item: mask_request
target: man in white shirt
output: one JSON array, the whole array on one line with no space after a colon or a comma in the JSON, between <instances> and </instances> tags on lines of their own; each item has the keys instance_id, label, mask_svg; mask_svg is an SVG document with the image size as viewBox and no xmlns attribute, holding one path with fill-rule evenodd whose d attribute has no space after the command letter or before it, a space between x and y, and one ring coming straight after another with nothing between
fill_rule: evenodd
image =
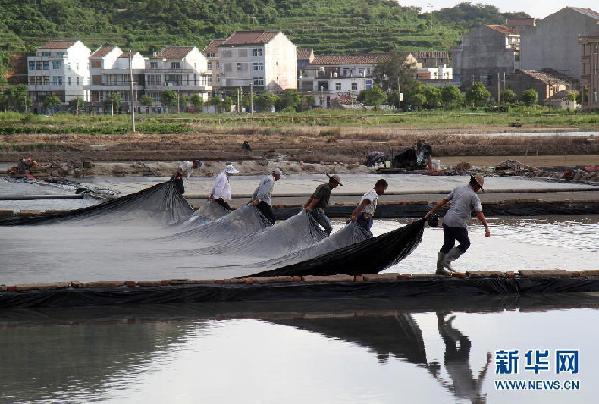
<instances>
[{"instance_id":1,"label":"man in white shirt","mask_svg":"<svg viewBox=\"0 0 599 404\"><path fill-rule=\"evenodd\" d=\"M275 218L271 207L272 201L272 192L274 188L275 182L281 178L282 174L280 169L277 168L272 171L270 175L264 177L252 195L252 200L250 203L258 209L273 226L275 222Z\"/></svg>"},{"instance_id":2,"label":"man in white shirt","mask_svg":"<svg viewBox=\"0 0 599 404\"><path fill-rule=\"evenodd\" d=\"M179 163L178 168L184 177L185 176L188 180L192 174L193 170L197 169L202 167L203 163L199 160L195 160L191 161L183 161Z\"/></svg>"},{"instance_id":3,"label":"man in white shirt","mask_svg":"<svg viewBox=\"0 0 599 404\"><path fill-rule=\"evenodd\" d=\"M436 274L447 274L446 270L454 272L451 266L451 262L457 259L469 249L470 243L467 227L473 210L479 220L485 226L485 237L490 237L491 235L489 227L483 212L481 201L476 192L483 191L484 179L481 175L472 176L468 185L455 188L447 197L437 203L435 207L426 214L425 219L429 218L444 206L451 202L451 206L443 218L444 244L438 254L437 269ZM454 247L457 240L460 244L456 247Z\"/></svg>"},{"instance_id":4,"label":"man in white shirt","mask_svg":"<svg viewBox=\"0 0 599 404\"><path fill-rule=\"evenodd\" d=\"M373 223L373 218L377 205L379 196L384 194L389 184L384 179L380 179L375 184L374 188L363 195L360 202L352 214L351 219L359 225L370 231Z\"/></svg>"},{"instance_id":5,"label":"man in white shirt","mask_svg":"<svg viewBox=\"0 0 599 404\"><path fill-rule=\"evenodd\" d=\"M224 208L229 211L233 210L227 201L231 201L231 188L229 178L232 175L238 174L240 172L230 163L228 163L222 172L218 174L213 185L209 199L212 200L220 205Z\"/></svg>"}]
</instances>

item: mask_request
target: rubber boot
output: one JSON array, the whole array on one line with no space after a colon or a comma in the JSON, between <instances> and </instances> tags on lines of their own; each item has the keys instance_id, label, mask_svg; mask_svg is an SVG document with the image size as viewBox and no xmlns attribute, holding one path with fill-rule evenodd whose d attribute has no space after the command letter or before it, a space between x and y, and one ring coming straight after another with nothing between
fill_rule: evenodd
<instances>
[{"instance_id":1,"label":"rubber boot","mask_svg":"<svg viewBox=\"0 0 599 404\"><path fill-rule=\"evenodd\" d=\"M457 247L454 247L445 255L443 263L444 268L449 271L454 272L456 271L451 267L451 262L456 260L457 259L463 254L461 250Z\"/></svg>"},{"instance_id":2,"label":"rubber boot","mask_svg":"<svg viewBox=\"0 0 599 404\"><path fill-rule=\"evenodd\" d=\"M444 269L444 262L445 254L441 251L439 251L438 256L437 266L436 273L438 275L447 275L447 273Z\"/></svg>"}]
</instances>

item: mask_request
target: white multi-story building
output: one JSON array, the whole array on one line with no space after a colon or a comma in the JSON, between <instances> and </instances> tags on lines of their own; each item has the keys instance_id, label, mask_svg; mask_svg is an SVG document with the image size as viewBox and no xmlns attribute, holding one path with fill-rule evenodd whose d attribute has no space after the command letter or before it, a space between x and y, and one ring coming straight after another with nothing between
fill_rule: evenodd
<instances>
[{"instance_id":1,"label":"white multi-story building","mask_svg":"<svg viewBox=\"0 0 599 404\"><path fill-rule=\"evenodd\" d=\"M177 92L178 98L199 95L203 100L207 100L212 88L210 84L213 75L208 69L208 60L196 47L182 46L169 46L153 54L145 63L145 94L154 99L157 108L161 108L161 97L164 92L171 90Z\"/></svg>"},{"instance_id":2,"label":"white multi-story building","mask_svg":"<svg viewBox=\"0 0 599 404\"><path fill-rule=\"evenodd\" d=\"M218 46L218 59L220 70L220 87L248 87L253 85L257 91L263 90L278 91L297 88L297 52L296 47L281 31L240 31L234 33Z\"/></svg>"},{"instance_id":3,"label":"white multi-story building","mask_svg":"<svg viewBox=\"0 0 599 404\"><path fill-rule=\"evenodd\" d=\"M89 86L90 94L90 100L95 111L100 113L110 111L106 102L113 93L118 93L122 101L121 109L128 112L130 105L130 89L129 52L124 52L117 46L103 46L90 55L90 64L91 82ZM139 110L139 100L144 89L145 73L145 58L137 52L132 52L131 57L131 65L132 69L134 86L133 90L134 108Z\"/></svg>"},{"instance_id":4,"label":"white multi-story building","mask_svg":"<svg viewBox=\"0 0 599 404\"><path fill-rule=\"evenodd\" d=\"M312 61L301 70L299 75L300 89L303 93L314 95L316 106L329 107L333 101L344 105L354 103L357 97L361 91L371 89L374 85L374 70L379 63L390 60L390 55L384 54L372 54L370 55L349 55L343 56L335 55L315 56Z\"/></svg>"},{"instance_id":5,"label":"white multi-story building","mask_svg":"<svg viewBox=\"0 0 599 404\"><path fill-rule=\"evenodd\" d=\"M78 97L85 101L90 100L88 86L90 77L89 58L91 51L80 41L48 41L36 50L36 55L27 57L28 67L28 90L35 109L41 108L47 95L56 95L64 105Z\"/></svg>"}]
</instances>

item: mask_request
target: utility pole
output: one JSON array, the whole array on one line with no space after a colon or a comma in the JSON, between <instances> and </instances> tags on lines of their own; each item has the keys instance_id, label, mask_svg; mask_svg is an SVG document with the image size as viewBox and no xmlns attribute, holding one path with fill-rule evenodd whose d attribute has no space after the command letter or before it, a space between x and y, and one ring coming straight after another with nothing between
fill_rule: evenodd
<instances>
[{"instance_id":1,"label":"utility pole","mask_svg":"<svg viewBox=\"0 0 599 404\"><path fill-rule=\"evenodd\" d=\"M250 106L251 112L252 117L254 113L254 96L253 87L253 83L254 82L250 83L250 102L251 108Z\"/></svg>"},{"instance_id":2,"label":"utility pole","mask_svg":"<svg viewBox=\"0 0 599 404\"><path fill-rule=\"evenodd\" d=\"M132 132L135 133L136 131L135 121L134 100L134 88L133 81L132 58L132 52L130 48L129 51L129 63L130 97L130 110L131 116Z\"/></svg>"},{"instance_id":3,"label":"utility pole","mask_svg":"<svg viewBox=\"0 0 599 404\"><path fill-rule=\"evenodd\" d=\"M497 76L497 92L498 90L497 96L498 104L502 103L501 102L501 85L500 74L498 71Z\"/></svg>"},{"instance_id":4,"label":"utility pole","mask_svg":"<svg viewBox=\"0 0 599 404\"><path fill-rule=\"evenodd\" d=\"M241 113L240 93L241 88L237 88L237 112L238 114Z\"/></svg>"}]
</instances>

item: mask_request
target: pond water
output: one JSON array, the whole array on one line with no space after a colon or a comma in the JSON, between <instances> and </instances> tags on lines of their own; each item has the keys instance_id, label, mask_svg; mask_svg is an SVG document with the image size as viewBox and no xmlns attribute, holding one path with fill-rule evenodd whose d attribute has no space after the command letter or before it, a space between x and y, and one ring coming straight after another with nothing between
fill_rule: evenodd
<instances>
[{"instance_id":1,"label":"pond water","mask_svg":"<svg viewBox=\"0 0 599 404\"><path fill-rule=\"evenodd\" d=\"M599 388L596 382L599 366L598 332L588 326L599 323L599 296L584 295L512 299L475 298L469 301L434 302L430 300L313 302L262 305L256 304L205 306L166 306L4 311L0 313L0 401L15 403L96 402L119 403L350 403L595 403ZM537 375L524 368L526 350L546 350L579 349L579 374L556 373L555 365ZM541 391L500 391L494 383L506 380L539 380L578 381L581 390ZM496 375L496 350L519 349L520 375Z\"/></svg>"}]
</instances>

